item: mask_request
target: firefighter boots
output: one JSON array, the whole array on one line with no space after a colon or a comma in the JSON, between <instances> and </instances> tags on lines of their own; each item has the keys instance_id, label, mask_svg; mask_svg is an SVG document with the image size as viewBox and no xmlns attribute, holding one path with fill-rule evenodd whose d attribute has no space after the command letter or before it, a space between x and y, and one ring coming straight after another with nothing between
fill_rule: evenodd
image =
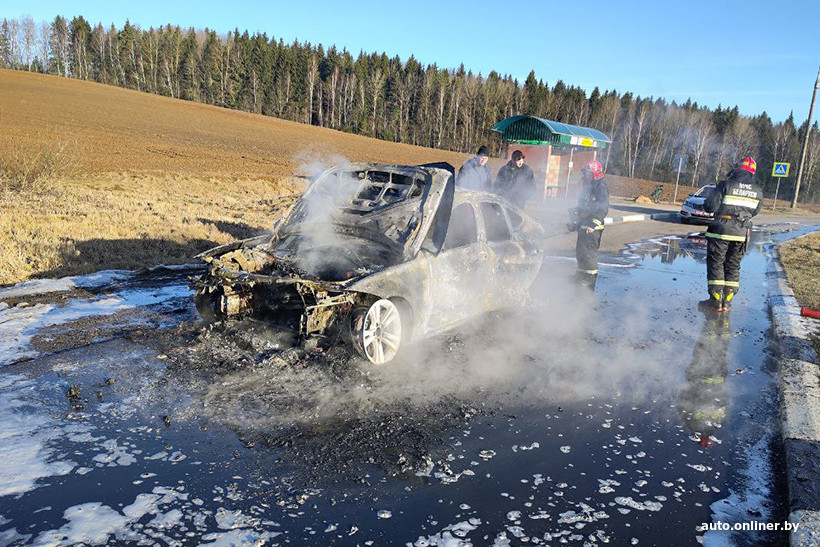
<instances>
[{"instance_id":1,"label":"firefighter boots","mask_svg":"<svg viewBox=\"0 0 820 547\"><path fill-rule=\"evenodd\" d=\"M724 287L722 303L718 311L725 312L730 311L732 301L738 289L731 287Z\"/></svg>"},{"instance_id":2,"label":"firefighter boots","mask_svg":"<svg viewBox=\"0 0 820 547\"><path fill-rule=\"evenodd\" d=\"M723 296L721 290L710 287L709 290L709 298L698 302L698 309L701 311L722 311L723 305Z\"/></svg>"}]
</instances>

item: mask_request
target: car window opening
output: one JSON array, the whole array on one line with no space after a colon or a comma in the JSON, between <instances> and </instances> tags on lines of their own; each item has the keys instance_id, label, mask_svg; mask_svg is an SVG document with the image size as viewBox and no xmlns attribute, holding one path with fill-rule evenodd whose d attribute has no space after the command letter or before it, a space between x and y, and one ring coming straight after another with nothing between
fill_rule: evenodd
<instances>
[{"instance_id":1,"label":"car window opening","mask_svg":"<svg viewBox=\"0 0 820 547\"><path fill-rule=\"evenodd\" d=\"M475 215L473 208L469 203L462 203L453 209L451 215L447 233L445 240L442 246L442 251L448 250L472 244L477 242L477 229Z\"/></svg>"},{"instance_id":2,"label":"car window opening","mask_svg":"<svg viewBox=\"0 0 820 547\"><path fill-rule=\"evenodd\" d=\"M502 209L498 204L486 202L482 202L480 206L485 226L487 241L492 242L506 241L510 240L511 234L505 218Z\"/></svg>"}]
</instances>

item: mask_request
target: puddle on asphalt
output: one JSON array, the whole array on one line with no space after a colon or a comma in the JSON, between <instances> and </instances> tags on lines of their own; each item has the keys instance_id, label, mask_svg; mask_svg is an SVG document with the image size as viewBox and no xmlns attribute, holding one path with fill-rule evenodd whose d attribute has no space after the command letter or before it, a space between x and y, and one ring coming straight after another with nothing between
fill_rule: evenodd
<instances>
[{"instance_id":1,"label":"puddle on asphalt","mask_svg":"<svg viewBox=\"0 0 820 547\"><path fill-rule=\"evenodd\" d=\"M286 349L288 339L259 327L245 332L203 334L188 324L110 340L3 370L0 386L0 421L9 451L5 476L20 478L6 483L0 517L0 542L64 544L122 542L185 544L413 544L693 544L702 534L696 526L711 521L783 520L776 473L776 400L767 349L765 249L796 226L759 230L742 267L742 288L730 317L706 318L694 306L705 291L705 243L696 238L660 238L637 245L617 257L604 256L596 305L564 284L572 268L549 267L541 284L565 290L549 291L539 308L487 318L480 325L428 341L400 366L374 370L337 348L318 354ZM787 538L746 533L731 539L740 544L775 544ZM76 385L80 397L65 396Z\"/></svg>"}]
</instances>

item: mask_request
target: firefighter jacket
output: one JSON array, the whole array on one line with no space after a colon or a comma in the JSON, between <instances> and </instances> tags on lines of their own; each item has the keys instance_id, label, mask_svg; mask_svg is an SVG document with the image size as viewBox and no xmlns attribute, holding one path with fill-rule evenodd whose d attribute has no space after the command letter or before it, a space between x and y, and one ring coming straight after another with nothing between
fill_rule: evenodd
<instances>
[{"instance_id":1,"label":"firefighter jacket","mask_svg":"<svg viewBox=\"0 0 820 547\"><path fill-rule=\"evenodd\" d=\"M609 203L609 191L608 187L603 179L597 181L585 182L578 200L578 209L579 229L584 230L590 227L596 230L604 230L604 220L608 211Z\"/></svg>"},{"instance_id":2,"label":"firefighter jacket","mask_svg":"<svg viewBox=\"0 0 820 547\"><path fill-rule=\"evenodd\" d=\"M747 232L752 226L751 218L759 213L762 207L763 191L756 183L752 174L744 170L735 169L727 179L718 183L715 189L704 203L704 209L715 214L715 218L710 225L705 235L710 238L728 241L735 241L742 242L746 240Z\"/></svg>"}]
</instances>

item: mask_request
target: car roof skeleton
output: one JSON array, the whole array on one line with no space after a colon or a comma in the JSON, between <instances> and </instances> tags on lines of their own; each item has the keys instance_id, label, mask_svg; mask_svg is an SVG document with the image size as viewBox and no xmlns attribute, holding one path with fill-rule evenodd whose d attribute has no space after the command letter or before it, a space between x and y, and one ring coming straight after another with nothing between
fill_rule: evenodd
<instances>
[{"instance_id":1,"label":"car roof skeleton","mask_svg":"<svg viewBox=\"0 0 820 547\"><path fill-rule=\"evenodd\" d=\"M406 260L417 254L429 230L435 224L431 251L436 252L442 247L454 193L454 183L451 166L444 164L425 166L408 166L362 163L353 163L328 169L312 183L278 228L277 236L282 237L295 233L304 233L317 224L331 224L337 232L366 232L365 238L401 248L402 254Z\"/></svg>"}]
</instances>

